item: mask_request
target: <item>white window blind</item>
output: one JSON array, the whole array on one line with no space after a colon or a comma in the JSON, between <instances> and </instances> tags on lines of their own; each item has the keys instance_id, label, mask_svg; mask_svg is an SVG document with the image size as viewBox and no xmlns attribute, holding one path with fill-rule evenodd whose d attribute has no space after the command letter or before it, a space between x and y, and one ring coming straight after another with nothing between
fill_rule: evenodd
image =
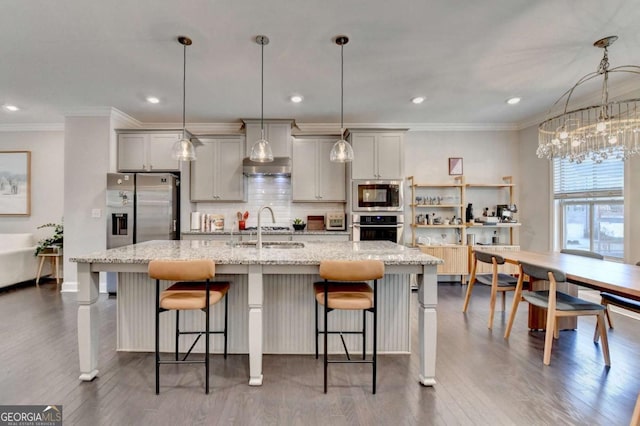
<instances>
[{"instance_id":1,"label":"white window blind","mask_svg":"<svg viewBox=\"0 0 640 426\"><path fill-rule=\"evenodd\" d=\"M624 162L619 159L613 158L606 159L600 163L589 161L578 164L565 159L559 159L557 158L553 160L554 186L554 199L579 198L622 197L623 194L624 176Z\"/></svg>"}]
</instances>

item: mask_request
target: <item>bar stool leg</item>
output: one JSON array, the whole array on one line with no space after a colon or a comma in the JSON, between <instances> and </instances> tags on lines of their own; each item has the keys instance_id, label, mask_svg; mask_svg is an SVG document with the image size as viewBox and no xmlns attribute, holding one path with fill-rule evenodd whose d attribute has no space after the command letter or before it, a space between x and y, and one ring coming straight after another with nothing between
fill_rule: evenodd
<instances>
[{"instance_id":1,"label":"bar stool leg","mask_svg":"<svg viewBox=\"0 0 640 426\"><path fill-rule=\"evenodd\" d=\"M156 390L156 394L159 394L159 333L159 315L160 311L159 298L160 289L159 291L159 280L156 280L156 286L155 321L155 374Z\"/></svg>"},{"instance_id":2,"label":"bar stool leg","mask_svg":"<svg viewBox=\"0 0 640 426\"><path fill-rule=\"evenodd\" d=\"M225 308L224 329L224 359L227 359L227 335L228 315L228 300L229 296L227 291L227 294L223 297L225 297Z\"/></svg>"},{"instance_id":3,"label":"bar stool leg","mask_svg":"<svg viewBox=\"0 0 640 426\"><path fill-rule=\"evenodd\" d=\"M373 394L377 393L376 392L376 378L377 356L377 280L374 280L374 295L373 318L373 357L372 361L373 361L372 365L373 371Z\"/></svg>"},{"instance_id":4,"label":"bar stool leg","mask_svg":"<svg viewBox=\"0 0 640 426\"><path fill-rule=\"evenodd\" d=\"M176 321L175 348L175 360L178 361L179 359L179 337L180 333L179 328L179 310L176 310Z\"/></svg>"},{"instance_id":5,"label":"bar stool leg","mask_svg":"<svg viewBox=\"0 0 640 426\"><path fill-rule=\"evenodd\" d=\"M318 316L318 303L316 299L315 304L315 358L318 359L319 355L319 337Z\"/></svg>"},{"instance_id":6,"label":"bar stool leg","mask_svg":"<svg viewBox=\"0 0 640 426\"><path fill-rule=\"evenodd\" d=\"M206 299L206 310L205 347L205 373L206 375L205 380L206 394L209 394L209 348L210 326L210 302L209 304L210 296L210 283L207 279L206 286L206 293L205 291Z\"/></svg>"},{"instance_id":7,"label":"bar stool leg","mask_svg":"<svg viewBox=\"0 0 640 426\"><path fill-rule=\"evenodd\" d=\"M324 352L324 393L327 394L327 386L328 354L327 346L328 341L327 336L328 325L327 321L328 317L328 305L327 307L328 299L328 287L325 281L324 292Z\"/></svg>"}]
</instances>

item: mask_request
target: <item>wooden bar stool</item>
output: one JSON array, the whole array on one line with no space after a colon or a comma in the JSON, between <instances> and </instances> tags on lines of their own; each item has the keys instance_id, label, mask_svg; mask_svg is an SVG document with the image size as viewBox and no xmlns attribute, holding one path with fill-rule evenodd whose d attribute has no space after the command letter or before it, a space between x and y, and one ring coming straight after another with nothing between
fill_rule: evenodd
<instances>
[{"instance_id":1,"label":"wooden bar stool","mask_svg":"<svg viewBox=\"0 0 640 426\"><path fill-rule=\"evenodd\" d=\"M228 299L226 295L230 286L229 282L213 282L209 281L215 276L215 263L210 260L189 260L185 261L163 260L153 260L149 263L148 272L150 277L156 279L155 340L155 370L156 394L159 394L159 364L205 364L205 390L209 394L209 334L224 334L224 358L227 358L227 337ZM159 348L159 314L169 310L176 310L175 360L161 360ZM179 310L201 310L205 312L205 331L180 331L179 322ZM225 309L224 330L210 331L210 307L218 302L225 297ZM205 360L186 360L203 333L205 337ZM197 335L195 340L183 358L179 359L178 353L179 335ZM160 293L160 280L174 281L175 283Z\"/></svg>"},{"instance_id":2,"label":"wooden bar stool","mask_svg":"<svg viewBox=\"0 0 640 426\"><path fill-rule=\"evenodd\" d=\"M315 307L316 342L316 358L318 358L318 339L320 334L324 334L324 393L327 393L327 372L329 363L371 363L372 367L373 394L376 393L377 330L377 280L384 276L384 262L376 260L348 261L334 260L327 260L320 263L320 276L324 281L314 283L314 289L316 302ZM363 310L363 325L362 330L352 331L329 331L327 325L328 313L334 310ZM328 334L339 334L348 360L328 360ZM342 334L362 334L362 360L352 360L350 356ZM373 316L373 351L371 360L366 360L366 312L371 312ZM319 330L318 321L318 304L324 305L324 330ZM364 281L373 281L373 289Z\"/></svg>"}]
</instances>

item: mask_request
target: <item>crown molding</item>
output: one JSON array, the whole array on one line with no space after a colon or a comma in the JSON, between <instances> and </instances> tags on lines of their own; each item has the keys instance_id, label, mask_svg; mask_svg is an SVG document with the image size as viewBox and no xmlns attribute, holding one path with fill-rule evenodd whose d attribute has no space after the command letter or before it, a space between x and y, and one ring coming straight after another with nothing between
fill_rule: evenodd
<instances>
[{"instance_id":1,"label":"crown molding","mask_svg":"<svg viewBox=\"0 0 640 426\"><path fill-rule=\"evenodd\" d=\"M16 123L12 124L6 123L8 124L0 124L0 132L18 132L41 131L64 131L65 128L64 123Z\"/></svg>"},{"instance_id":2,"label":"crown molding","mask_svg":"<svg viewBox=\"0 0 640 426\"><path fill-rule=\"evenodd\" d=\"M410 131L515 131L519 129L516 123L344 123L345 129L382 129L386 130L393 129L401 129ZM300 131L295 133L296 135L307 134L340 134L340 127L335 123L313 123L295 122Z\"/></svg>"},{"instance_id":3,"label":"crown molding","mask_svg":"<svg viewBox=\"0 0 640 426\"><path fill-rule=\"evenodd\" d=\"M211 135L215 134L224 135L226 134L231 135L245 134L242 128L243 124L240 122L234 122L230 123L186 123L186 130L194 136L201 135ZM182 129L182 123L142 123L142 127L149 130L162 129Z\"/></svg>"}]
</instances>

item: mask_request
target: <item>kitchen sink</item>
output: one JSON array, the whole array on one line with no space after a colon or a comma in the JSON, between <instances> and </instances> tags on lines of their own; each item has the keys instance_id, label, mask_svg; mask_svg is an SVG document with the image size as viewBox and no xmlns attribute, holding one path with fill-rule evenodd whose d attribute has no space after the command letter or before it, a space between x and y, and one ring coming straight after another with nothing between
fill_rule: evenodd
<instances>
[{"instance_id":1,"label":"kitchen sink","mask_svg":"<svg viewBox=\"0 0 640 426\"><path fill-rule=\"evenodd\" d=\"M285 249L289 249L304 248L305 246L303 242L281 241L262 241L262 248ZM256 248L257 244L257 241L247 241L243 242L235 242L231 243L232 247L245 248Z\"/></svg>"}]
</instances>

